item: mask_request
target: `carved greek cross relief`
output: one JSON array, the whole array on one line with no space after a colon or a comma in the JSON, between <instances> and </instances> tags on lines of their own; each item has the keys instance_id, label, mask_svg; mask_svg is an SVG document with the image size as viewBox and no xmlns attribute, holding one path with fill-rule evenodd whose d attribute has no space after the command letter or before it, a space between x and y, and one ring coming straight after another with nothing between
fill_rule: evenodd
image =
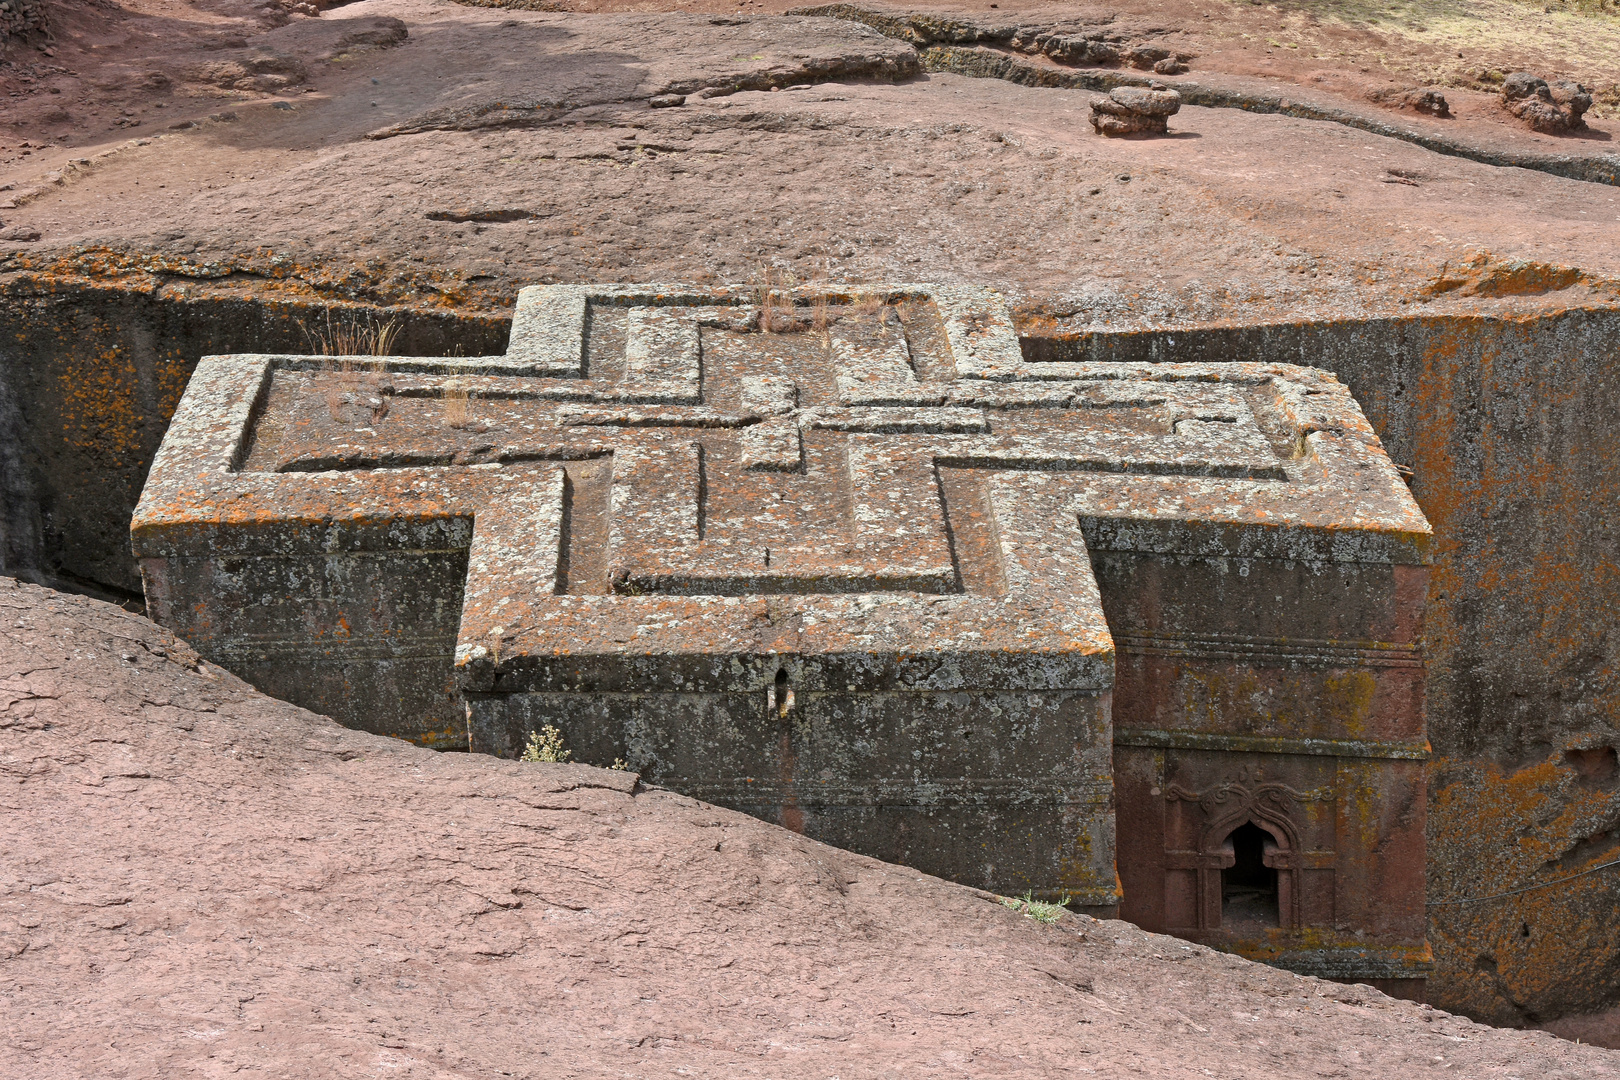
<instances>
[{"instance_id":1,"label":"carved greek cross relief","mask_svg":"<svg viewBox=\"0 0 1620 1080\"><path fill-rule=\"evenodd\" d=\"M650 783L755 814L820 839L1009 894L1031 890L1112 912L1122 893L1155 899L1138 921L1215 940L1333 925L1349 896L1335 884L1352 855L1364 869L1383 849L1345 852L1334 811L1354 799L1396 798L1422 769L1420 614L1429 528L1346 388L1325 371L1278 363L1026 358L1005 301L987 290L892 283L791 298L738 288L638 285L536 287L520 293L505 354L476 357L221 356L202 360L155 462L132 529L151 612L210 658L270 691L353 724L431 745L516 756L531 731L555 725L579 762L627 762ZM1339 758L1396 763L1333 772ZM1417 970L1399 949L1381 970ZM1132 826L1115 834L1116 803Z\"/></svg>"}]
</instances>

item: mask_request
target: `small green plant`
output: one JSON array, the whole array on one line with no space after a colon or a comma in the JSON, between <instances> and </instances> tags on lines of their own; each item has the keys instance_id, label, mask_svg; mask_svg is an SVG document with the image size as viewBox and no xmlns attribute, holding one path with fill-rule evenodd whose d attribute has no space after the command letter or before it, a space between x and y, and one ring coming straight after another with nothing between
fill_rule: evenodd
<instances>
[{"instance_id":1,"label":"small green plant","mask_svg":"<svg viewBox=\"0 0 1620 1080\"><path fill-rule=\"evenodd\" d=\"M610 768L616 771L628 771L629 767L627 761L622 758L616 758Z\"/></svg>"},{"instance_id":2,"label":"small green plant","mask_svg":"<svg viewBox=\"0 0 1620 1080\"><path fill-rule=\"evenodd\" d=\"M1022 898L1006 897L998 898L1001 904L1039 923L1050 924L1057 922L1065 912L1069 898L1066 893L1059 903L1051 903L1035 900L1032 892L1027 892Z\"/></svg>"},{"instance_id":3,"label":"small green plant","mask_svg":"<svg viewBox=\"0 0 1620 1080\"><path fill-rule=\"evenodd\" d=\"M520 760L530 762L564 763L572 760L572 753L567 749L562 732L556 726L547 724L537 732L531 730L527 745Z\"/></svg>"}]
</instances>

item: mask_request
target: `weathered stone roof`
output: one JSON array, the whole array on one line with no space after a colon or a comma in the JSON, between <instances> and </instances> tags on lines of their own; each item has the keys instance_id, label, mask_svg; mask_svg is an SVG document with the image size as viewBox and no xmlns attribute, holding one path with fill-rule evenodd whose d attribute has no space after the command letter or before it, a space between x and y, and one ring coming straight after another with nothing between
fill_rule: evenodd
<instances>
[{"instance_id":1,"label":"weathered stone roof","mask_svg":"<svg viewBox=\"0 0 1620 1080\"><path fill-rule=\"evenodd\" d=\"M551 286L523 290L505 356L464 358L224 356L200 364L154 466L133 525L138 556L272 550L290 556L348 544L443 548L475 520L457 660L466 689L637 689L654 670L683 689L763 688L787 655L804 686L954 688L982 683L1029 688L1107 685L1112 652L1076 515L1092 545L1176 553L1378 562L1424 562L1429 527L1346 389L1327 371L1275 364L1034 363L1023 360L1006 306L990 292L894 284L834 296L820 313L801 298L788 332L761 332L758 291L647 286ZM565 476L564 463L612 462L594 485Z\"/></svg>"}]
</instances>

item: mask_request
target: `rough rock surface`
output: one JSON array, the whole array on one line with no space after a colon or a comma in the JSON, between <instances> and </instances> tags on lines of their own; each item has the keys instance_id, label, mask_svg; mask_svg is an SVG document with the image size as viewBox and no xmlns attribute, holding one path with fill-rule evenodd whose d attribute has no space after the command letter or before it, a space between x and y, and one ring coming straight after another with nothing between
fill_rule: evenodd
<instances>
[{"instance_id":1,"label":"rough rock surface","mask_svg":"<svg viewBox=\"0 0 1620 1080\"><path fill-rule=\"evenodd\" d=\"M1176 51L1154 42L1165 33L1161 27L1122 25L1115 14L1094 10L1076 14L1066 11L1057 17L1037 9L1035 23L1010 22L1012 11L1004 18L938 13L922 13L861 4L838 3L794 9L793 14L819 15L861 22L919 47L937 44L993 44L1028 54L1045 56L1059 63L1074 66L1125 66L1167 74L1183 74L1197 53Z\"/></svg>"},{"instance_id":2,"label":"rough rock surface","mask_svg":"<svg viewBox=\"0 0 1620 1080\"><path fill-rule=\"evenodd\" d=\"M757 4L729 14L576 14L469 7L440 0L365 0L276 28L174 36L166 0L130 0L147 6L111 28L64 21L55 59L16 53L0 73L17 128L0 141L0 228L16 230L3 266L155 271L154 288L267 287L347 299L497 307L534 281L749 279L767 262L805 279L969 282L1004 289L1015 302L1077 326L1355 315L1451 306L1428 286L1476 253L1579 267L1589 282L1620 277L1611 189L1449 157L1338 123L1183 103L1172 139L1097 139L1083 120L1094 93L922 70L912 44L846 18L760 17ZM1097 12L1093 27L1139 43L1199 54L1189 78L1249 100L1390 117L1367 99L1360 71L1304 64L1311 49L1208 53L1209 34L1241 31L1262 41L1264 11L1242 4L1215 17ZM1503 110L1492 92L1446 89L1452 121L1406 108L1398 128L1527 154L1608 152L1605 118L1581 138L1535 134ZM308 80L274 94L188 81L196 67L265 52L298 59ZM1001 13L984 8L928 39L968 41L981 25L1061 27L1077 11ZM337 43L380 18L403 20L410 36L398 46L344 54ZM1068 77L1085 71L1004 46L994 55ZM1122 63L1107 72L1145 82L1148 74ZM685 107L648 108L653 96Z\"/></svg>"},{"instance_id":3,"label":"rough rock surface","mask_svg":"<svg viewBox=\"0 0 1620 1080\"><path fill-rule=\"evenodd\" d=\"M45 30L48 24L47 14L42 0L0 0L0 44L5 44L10 39Z\"/></svg>"},{"instance_id":4,"label":"rough rock surface","mask_svg":"<svg viewBox=\"0 0 1620 1080\"><path fill-rule=\"evenodd\" d=\"M1116 923L1069 916L1042 926L974 891L822 846L752 819L639 785L633 774L436 753L353 731L254 692L148 622L107 605L0 579L0 800L9 822L0 839L0 980L6 1017L0 1068L5 1075L504 1076L1052 1076L1063 1075L1591 1078L1620 1075L1620 1055L1534 1033L1498 1031L1362 988L1300 978Z\"/></svg>"},{"instance_id":5,"label":"rough rock surface","mask_svg":"<svg viewBox=\"0 0 1620 1080\"><path fill-rule=\"evenodd\" d=\"M1407 109L1441 118L1450 118L1451 114L1448 101L1442 93L1431 88L1409 88L1396 86L1380 88L1368 94L1368 99L1378 104L1399 109Z\"/></svg>"},{"instance_id":6,"label":"rough rock surface","mask_svg":"<svg viewBox=\"0 0 1620 1080\"><path fill-rule=\"evenodd\" d=\"M1552 134L1585 129L1584 115L1593 105L1593 96L1588 88L1572 80L1549 81L1527 72L1517 72L1505 77L1501 91L1503 106L1513 115L1524 121L1532 130Z\"/></svg>"},{"instance_id":7,"label":"rough rock surface","mask_svg":"<svg viewBox=\"0 0 1620 1080\"><path fill-rule=\"evenodd\" d=\"M1160 83L1153 83L1148 87L1119 87L1111 90L1107 98L1092 99L1090 122L1098 134L1109 136L1137 134L1163 134L1167 132L1167 118L1180 110L1181 98L1177 92Z\"/></svg>"}]
</instances>

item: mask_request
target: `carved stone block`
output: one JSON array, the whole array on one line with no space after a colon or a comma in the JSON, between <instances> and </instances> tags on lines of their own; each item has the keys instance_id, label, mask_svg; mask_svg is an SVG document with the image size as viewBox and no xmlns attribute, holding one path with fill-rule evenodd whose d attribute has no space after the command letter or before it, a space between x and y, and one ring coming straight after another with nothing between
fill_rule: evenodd
<instances>
[{"instance_id":1,"label":"carved stone block","mask_svg":"<svg viewBox=\"0 0 1620 1080\"><path fill-rule=\"evenodd\" d=\"M233 356L202 361L159 454L133 526L151 611L206 655L270 691L356 725L437 745L515 756L530 732L556 726L579 761L628 761L648 782L747 811L831 842L1001 892L1033 891L1107 909L1120 901L1137 920L1301 967L1391 979L1422 976L1422 670L1418 650L1428 527L1353 401L1329 373L1286 365L1034 363L1023 359L1007 307L990 292L912 284L797 297L649 285L524 289L505 356L468 358Z\"/></svg>"}]
</instances>

